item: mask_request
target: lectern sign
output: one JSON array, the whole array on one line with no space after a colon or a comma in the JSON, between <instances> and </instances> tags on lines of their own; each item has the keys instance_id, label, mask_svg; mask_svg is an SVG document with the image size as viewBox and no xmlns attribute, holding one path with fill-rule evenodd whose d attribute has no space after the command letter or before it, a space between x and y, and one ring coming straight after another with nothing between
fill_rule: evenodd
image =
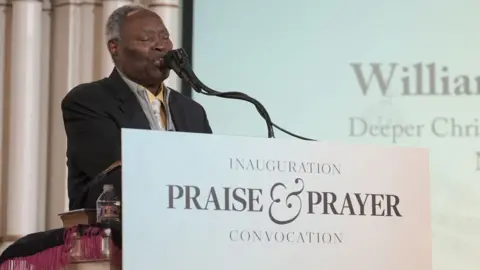
<instances>
[{"instance_id":1,"label":"lectern sign","mask_svg":"<svg viewBox=\"0 0 480 270\"><path fill-rule=\"evenodd\" d=\"M211 270L242 269L282 270L287 269L321 269L418 270L431 269L431 244L428 152L424 150L297 141L293 140L233 137L149 131L123 130L123 247L124 269L207 269Z\"/></svg>"}]
</instances>

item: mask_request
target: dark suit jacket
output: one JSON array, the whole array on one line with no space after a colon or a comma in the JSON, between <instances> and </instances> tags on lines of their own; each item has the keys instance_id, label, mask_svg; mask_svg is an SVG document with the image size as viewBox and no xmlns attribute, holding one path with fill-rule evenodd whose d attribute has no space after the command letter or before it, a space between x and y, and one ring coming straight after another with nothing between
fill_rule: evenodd
<instances>
[{"instance_id":1,"label":"dark suit jacket","mask_svg":"<svg viewBox=\"0 0 480 270\"><path fill-rule=\"evenodd\" d=\"M115 68L110 76L101 80L79 85L71 90L62 101L62 110L67 139L68 192L70 210L85 208L95 208L96 200L102 191L103 184L108 183L113 184L119 196L121 196L121 170L113 171L101 185L86 186L93 178L112 164L121 159L121 128L150 129L149 123L135 95L121 77ZM205 111L201 105L175 91L171 91L169 98L170 111L177 131L199 133L212 133Z\"/></svg>"}]
</instances>

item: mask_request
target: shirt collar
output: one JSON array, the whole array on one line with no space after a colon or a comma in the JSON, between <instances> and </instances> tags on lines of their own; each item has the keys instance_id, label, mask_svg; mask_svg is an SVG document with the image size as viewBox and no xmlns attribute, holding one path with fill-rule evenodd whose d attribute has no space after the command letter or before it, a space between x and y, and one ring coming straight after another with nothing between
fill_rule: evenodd
<instances>
[{"instance_id":1,"label":"shirt collar","mask_svg":"<svg viewBox=\"0 0 480 270\"><path fill-rule=\"evenodd\" d=\"M122 78L132 91L137 92L141 92L145 91L147 94L149 98L156 98L153 94L144 87L136 83L129 79L117 68L118 73L119 73ZM164 85L162 82L161 87L159 94L156 97L162 100L163 102L163 97L167 96L168 92L168 87L164 87Z\"/></svg>"}]
</instances>

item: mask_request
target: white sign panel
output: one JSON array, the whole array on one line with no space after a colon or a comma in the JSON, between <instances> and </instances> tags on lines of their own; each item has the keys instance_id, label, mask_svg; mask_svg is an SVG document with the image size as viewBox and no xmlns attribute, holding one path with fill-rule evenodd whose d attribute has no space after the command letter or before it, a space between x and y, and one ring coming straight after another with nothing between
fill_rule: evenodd
<instances>
[{"instance_id":1,"label":"white sign panel","mask_svg":"<svg viewBox=\"0 0 480 270\"><path fill-rule=\"evenodd\" d=\"M313 269L332 270L362 269L375 270L432 270L431 257L430 202L429 189L429 163L427 150L390 147L350 145L290 140L131 130L123 130L123 269L164 269L187 270L195 269L228 270L258 269L267 270L309 270Z\"/></svg>"}]
</instances>

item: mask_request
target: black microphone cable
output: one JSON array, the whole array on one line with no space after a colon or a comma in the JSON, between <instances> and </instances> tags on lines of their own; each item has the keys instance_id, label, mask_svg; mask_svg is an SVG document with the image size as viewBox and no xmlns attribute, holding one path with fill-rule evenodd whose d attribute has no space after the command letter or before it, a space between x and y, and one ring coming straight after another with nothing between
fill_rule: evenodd
<instances>
[{"instance_id":1,"label":"black microphone cable","mask_svg":"<svg viewBox=\"0 0 480 270\"><path fill-rule=\"evenodd\" d=\"M175 71L179 76L182 79L186 80L196 92L206 95L248 101L254 105L259 113L266 122L268 131L268 138L275 138L274 134L273 127L289 135L303 140L312 141L316 141L316 140L301 136L293 133L279 126L273 122L264 106L257 100L244 93L238 92L219 92L205 85L196 75L191 68L188 60L188 56L183 49L177 49L168 52L165 56L165 61L169 67Z\"/></svg>"},{"instance_id":2,"label":"black microphone cable","mask_svg":"<svg viewBox=\"0 0 480 270\"><path fill-rule=\"evenodd\" d=\"M211 89L200 81L196 75L191 69L188 68L185 70L191 79L189 79L193 82L189 84L198 92L206 95L210 95L235 99L244 99L245 97L251 101L257 108L257 109L262 116L264 118L268 117L268 120L272 126L285 133L296 138L309 141L316 141L316 140L301 136L293 133L279 126L272 121L271 120L268 113L264 107L261 103L247 95L243 93L239 92L219 92Z\"/></svg>"}]
</instances>

